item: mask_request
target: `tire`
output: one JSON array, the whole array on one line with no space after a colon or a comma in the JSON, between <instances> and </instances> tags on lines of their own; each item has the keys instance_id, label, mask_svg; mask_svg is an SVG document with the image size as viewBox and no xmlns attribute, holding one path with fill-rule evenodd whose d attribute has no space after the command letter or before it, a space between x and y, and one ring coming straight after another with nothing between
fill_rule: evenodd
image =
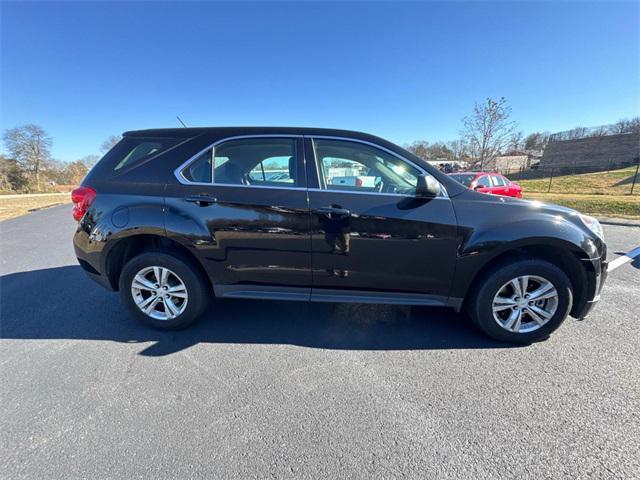
<instances>
[{"instance_id":1,"label":"tire","mask_svg":"<svg viewBox=\"0 0 640 480\"><path fill-rule=\"evenodd\" d=\"M487 335L496 340L513 343L528 344L548 338L551 333L557 329L569 314L573 302L571 283L565 273L555 265L544 260L536 258L527 258L500 264L486 274L476 283L467 306L467 311L474 324ZM553 290L549 290L544 294L537 294L549 286L542 280L552 284L558 296L533 302L522 297L518 297L518 292L511 280L525 277L529 299L535 294L542 296L553 295ZM520 292L525 280L515 280ZM498 318L494 318L494 299L496 302L495 307L501 310L495 313ZM516 318L521 311L520 321L512 319L511 314ZM545 318L537 313L544 310ZM513 330L507 327L513 322ZM530 315L538 316L537 321Z\"/></svg>"},{"instance_id":2,"label":"tire","mask_svg":"<svg viewBox=\"0 0 640 480\"><path fill-rule=\"evenodd\" d=\"M124 266L119 279L119 289L122 302L133 317L146 324L158 329L167 330L172 330L184 328L195 322L207 308L210 298L213 294L208 281L193 261L178 252L168 251L148 251L133 258ZM139 273L146 282L153 282L157 277L157 272L167 272L166 281L167 289L156 283L160 287L155 291L150 290L145 282L145 288L135 288L141 286L140 282L134 283L134 279ZM137 302L143 305L147 302L146 308L150 308L155 301L155 306L149 315L141 310ZM152 267L158 267L157 271Z\"/></svg>"}]
</instances>

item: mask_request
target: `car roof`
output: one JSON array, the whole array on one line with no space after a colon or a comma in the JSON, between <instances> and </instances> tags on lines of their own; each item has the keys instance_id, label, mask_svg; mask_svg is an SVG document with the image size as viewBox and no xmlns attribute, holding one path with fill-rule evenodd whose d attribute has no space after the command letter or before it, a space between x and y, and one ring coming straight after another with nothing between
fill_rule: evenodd
<instances>
[{"instance_id":1,"label":"car roof","mask_svg":"<svg viewBox=\"0 0 640 480\"><path fill-rule=\"evenodd\" d=\"M122 134L126 136L172 137L182 138L191 137L203 134L210 134L224 136L232 136L265 134L317 135L330 136L346 136L360 138L379 138L372 135L358 131L339 129L304 127L293 127L289 126L285 127L265 126L221 126L217 127L199 127L177 128L159 128L127 131Z\"/></svg>"},{"instance_id":2,"label":"car roof","mask_svg":"<svg viewBox=\"0 0 640 480\"><path fill-rule=\"evenodd\" d=\"M447 175L430 165L426 161L396 144L377 136L358 131L342 129L307 127L297 127L287 126L283 127L265 126L220 126L216 127L163 128L125 131L122 136L139 137L165 137L185 139L200 138L199 142L205 145L218 141L234 137L260 135L301 135L351 138L371 143L389 150L415 163L435 177L444 184L450 197L463 193L467 189L453 179L449 179Z\"/></svg>"},{"instance_id":3,"label":"car roof","mask_svg":"<svg viewBox=\"0 0 640 480\"><path fill-rule=\"evenodd\" d=\"M502 176L502 174L495 172L482 172L468 171L466 172L455 172L448 174L451 175L455 175L466 174L478 176L485 175L495 175Z\"/></svg>"}]
</instances>

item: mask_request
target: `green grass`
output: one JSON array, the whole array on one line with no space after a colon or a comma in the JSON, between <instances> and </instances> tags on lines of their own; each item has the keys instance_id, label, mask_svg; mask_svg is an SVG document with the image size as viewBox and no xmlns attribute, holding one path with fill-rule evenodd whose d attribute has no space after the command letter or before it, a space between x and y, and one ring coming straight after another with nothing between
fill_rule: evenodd
<instances>
[{"instance_id":1,"label":"green grass","mask_svg":"<svg viewBox=\"0 0 640 480\"><path fill-rule=\"evenodd\" d=\"M590 195L580 194L534 193L525 191L524 198L531 200L539 200L546 203L551 203L565 206L576 210L582 213L589 214L596 216L606 216L636 219L640 219L640 196L635 195Z\"/></svg>"},{"instance_id":2,"label":"green grass","mask_svg":"<svg viewBox=\"0 0 640 480\"><path fill-rule=\"evenodd\" d=\"M592 195L624 195L630 193L633 177L636 171L636 166L610 171L572 175L554 176L551 183L551 193L589 194ZM524 192L547 193L549 186L549 177L531 180L522 180L517 182L523 187ZM636 178L636 184L633 195L640 195L640 178Z\"/></svg>"}]
</instances>

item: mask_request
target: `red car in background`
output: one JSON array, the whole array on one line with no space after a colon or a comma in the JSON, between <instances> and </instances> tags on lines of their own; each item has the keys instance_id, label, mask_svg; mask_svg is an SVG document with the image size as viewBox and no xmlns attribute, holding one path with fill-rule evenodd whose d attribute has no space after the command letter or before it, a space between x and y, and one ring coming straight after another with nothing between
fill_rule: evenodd
<instances>
[{"instance_id":1,"label":"red car in background","mask_svg":"<svg viewBox=\"0 0 640 480\"><path fill-rule=\"evenodd\" d=\"M467 187L481 193L486 193L490 194L508 196L518 198L522 198L522 187L515 182L511 181L499 173L478 172L450 173L449 175L457 181Z\"/></svg>"}]
</instances>

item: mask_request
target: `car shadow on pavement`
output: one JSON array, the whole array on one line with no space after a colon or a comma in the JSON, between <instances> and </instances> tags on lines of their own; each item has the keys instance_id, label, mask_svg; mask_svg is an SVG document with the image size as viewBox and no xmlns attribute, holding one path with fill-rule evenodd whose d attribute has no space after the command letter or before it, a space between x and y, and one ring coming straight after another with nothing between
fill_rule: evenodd
<instances>
[{"instance_id":1,"label":"car shadow on pavement","mask_svg":"<svg viewBox=\"0 0 640 480\"><path fill-rule=\"evenodd\" d=\"M155 342L141 351L140 355L153 356L169 355L200 343L285 344L324 349L389 350L509 348L514 346L491 340L471 326L464 316L444 308L413 307L405 306L265 301L257 300L216 300L203 319L188 329L170 332L158 331L140 324L130 317L121 305L117 293L107 292L87 278L78 265L9 274L0 278L0 336L5 339L48 339L107 340L126 343Z\"/></svg>"}]
</instances>

